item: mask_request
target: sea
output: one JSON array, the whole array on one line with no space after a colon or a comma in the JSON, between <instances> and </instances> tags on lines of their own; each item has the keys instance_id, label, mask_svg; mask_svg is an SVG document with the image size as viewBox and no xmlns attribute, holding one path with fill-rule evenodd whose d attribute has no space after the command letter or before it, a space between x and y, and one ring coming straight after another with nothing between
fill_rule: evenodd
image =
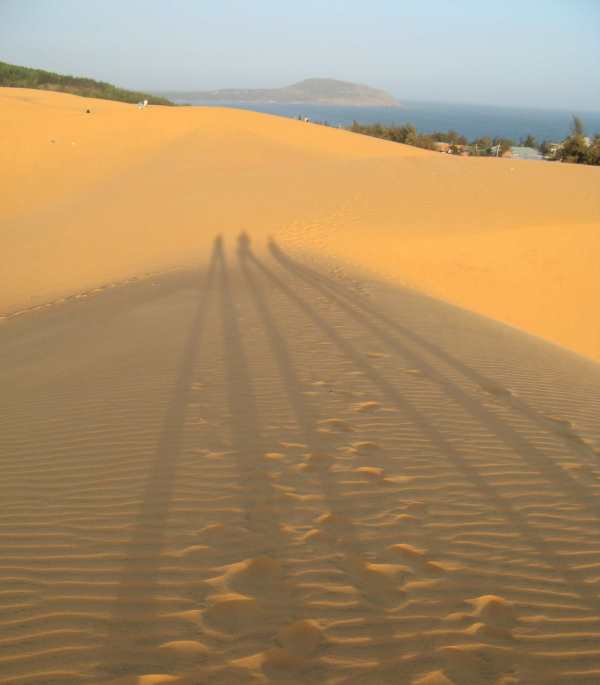
<instances>
[{"instance_id":1,"label":"sea","mask_svg":"<svg viewBox=\"0 0 600 685\"><path fill-rule=\"evenodd\" d=\"M244 109L292 118L303 118L337 127L346 127L356 121L362 124L379 123L389 125L413 124L420 133L454 130L472 140L483 136L508 138L517 142L531 133L539 141L559 142L569 134L574 114L582 119L586 134L592 136L600 132L600 112L572 110L548 110L461 104L451 104L427 102L406 102L398 107L363 107L312 105L288 105L273 103L250 103L212 102L208 104L188 100L177 103L198 106L224 106Z\"/></svg>"}]
</instances>

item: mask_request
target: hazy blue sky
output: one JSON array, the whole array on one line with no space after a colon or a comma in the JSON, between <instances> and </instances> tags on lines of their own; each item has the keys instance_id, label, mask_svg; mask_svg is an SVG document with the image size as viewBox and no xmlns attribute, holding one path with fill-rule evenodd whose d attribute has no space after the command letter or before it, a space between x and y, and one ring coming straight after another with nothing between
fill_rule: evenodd
<instances>
[{"instance_id":1,"label":"hazy blue sky","mask_svg":"<svg viewBox=\"0 0 600 685\"><path fill-rule=\"evenodd\" d=\"M126 87L145 89L209 89L225 87L277 87L315 75L361 82L388 90L401 99L428 100L600 110L600 0L88 0L0 0L0 60L107 80Z\"/></svg>"}]
</instances>

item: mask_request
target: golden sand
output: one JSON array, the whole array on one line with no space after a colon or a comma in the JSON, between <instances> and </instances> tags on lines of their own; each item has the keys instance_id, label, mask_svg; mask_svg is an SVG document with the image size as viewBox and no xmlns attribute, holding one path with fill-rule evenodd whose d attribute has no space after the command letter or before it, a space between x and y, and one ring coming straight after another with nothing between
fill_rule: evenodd
<instances>
[{"instance_id":1,"label":"golden sand","mask_svg":"<svg viewBox=\"0 0 600 685\"><path fill-rule=\"evenodd\" d=\"M589 685L600 680L600 376L599 355L594 252L598 246L598 169L527 162L457 159L313 125L241 111L131 106L34 91L2 89L0 109L7 142L1 148L2 188L0 378L0 685L246 685Z\"/></svg>"},{"instance_id":2,"label":"golden sand","mask_svg":"<svg viewBox=\"0 0 600 685\"><path fill-rule=\"evenodd\" d=\"M0 153L2 186L0 254L3 277L0 312L6 313L145 273L192 265L206 258L214 234L235 235L244 228L258 240L272 234L294 247L337 258L378 277L409 286L535 334L593 358L600 359L600 319L592 315L600 290L596 259L600 251L600 169L573 165L539 164L510 160L455 158L296 121L237 110L153 107L140 111L135 106L38 91L3 88L0 93L4 140Z\"/></svg>"}]
</instances>

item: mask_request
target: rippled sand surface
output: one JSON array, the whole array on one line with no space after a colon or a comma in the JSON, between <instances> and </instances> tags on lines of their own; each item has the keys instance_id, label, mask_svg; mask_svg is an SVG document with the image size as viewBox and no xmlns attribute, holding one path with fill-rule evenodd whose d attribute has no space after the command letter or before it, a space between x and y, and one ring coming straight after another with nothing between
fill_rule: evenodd
<instances>
[{"instance_id":1,"label":"rippled sand surface","mask_svg":"<svg viewBox=\"0 0 600 685\"><path fill-rule=\"evenodd\" d=\"M510 300L509 280L527 272L527 263L516 260L494 301L489 278L500 278L501 238L509 230L481 199L491 230L484 235L448 210L445 263L472 264L478 247L488 275L464 268L427 272L442 247L424 249L425 223L403 253L398 246L410 223L384 225L383 192L417 222L417 196L403 192L393 172L415 187L426 167L458 177L501 174L502 166L444 157L318 127L241 112L133 108L94 101L87 116L78 97L0 89L0 108L21 113L22 125L71 121L100 161L94 166L82 151L72 169L67 147L54 162L39 140L21 151L29 161L16 169L1 236L8 278L0 327L0 685L174 685L269 683L288 685L580 685L600 682L600 368L596 362L506 325L492 314ZM560 174L588 203L563 234L582 237L596 218L592 170L530 163L523 172L552 183ZM514 232L531 236L560 219L558 194L537 210L520 207L530 225ZM530 293L521 281L520 315L531 313L530 325L512 321L532 334L545 318L536 308L555 291ZM596 281L583 266L561 293ZM506 217L514 216L527 191L514 185L514 205L507 201ZM576 340L589 340L596 324L590 309ZM217 156L230 141L229 123L240 154ZM144 141L130 134L134 116L144 128ZM190 137L176 142L169 116ZM466 292L482 306L455 307ZM113 121L114 145L97 120ZM553 267L567 274L567 249ZM564 300L556 299L553 318L560 320ZM365 220L361 250L357 231L359 215ZM361 173L365 189L335 186L354 183Z\"/></svg>"}]
</instances>

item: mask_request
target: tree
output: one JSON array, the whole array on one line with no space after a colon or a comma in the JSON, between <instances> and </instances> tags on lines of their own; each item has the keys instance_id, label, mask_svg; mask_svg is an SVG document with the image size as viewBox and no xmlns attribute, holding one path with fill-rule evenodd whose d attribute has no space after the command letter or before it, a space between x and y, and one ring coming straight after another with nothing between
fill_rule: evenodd
<instances>
[{"instance_id":1,"label":"tree","mask_svg":"<svg viewBox=\"0 0 600 685\"><path fill-rule=\"evenodd\" d=\"M429 135L425 134L418 134L416 138L415 145L422 148L427 149L434 150L435 146L433 138Z\"/></svg>"},{"instance_id":2,"label":"tree","mask_svg":"<svg viewBox=\"0 0 600 685\"><path fill-rule=\"evenodd\" d=\"M404 130L402 131L404 138L403 143L410 145L415 145L417 141L417 131L413 124L408 124L401 128Z\"/></svg>"},{"instance_id":3,"label":"tree","mask_svg":"<svg viewBox=\"0 0 600 685\"><path fill-rule=\"evenodd\" d=\"M538 148L538 144L535 137L531 134L529 134L521 141L523 146L532 148L536 149Z\"/></svg>"},{"instance_id":4,"label":"tree","mask_svg":"<svg viewBox=\"0 0 600 685\"><path fill-rule=\"evenodd\" d=\"M584 136L584 126L581 118L575 115L572 115L572 121L571 136Z\"/></svg>"},{"instance_id":5,"label":"tree","mask_svg":"<svg viewBox=\"0 0 600 685\"><path fill-rule=\"evenodd\" d=\"M561 150L557 153L557 157L562 161L573 163L586 163L588 155L588 147L584 135L584 128L582 120L573 114L573 121L571 131L571 135L564 141Z\"/></svg>"},{"instance_id":6,"label":"tree","mask_svg":"<svg viewBox=\"0 0 600 685\"><path fill-rule=\"evenodd\" d=\"M493 141L493 145L496 146L500 145L500 155L502 155L512 148L514 145L514 141L508 138L496 137Z\"/></svg>"},{"instance_id":7,"label":"tree","mask_svg":"<svg viewBox=\"0 0 600 685\"><path fill-rule=\"evenodd\" d=\"M593 139L590 146L587 148L586 159L586 163L592 165L600 165L600 134L597 134Z\"/></svg>"},{"instance_id":8,"label":"tree","mask_svg":"<svg viewBox=\"0 0 600 685\"><path fill-rule=\"evenodd\" d=\"M481 137L474 140L474 144L478 146L479 148L483 148L486 149L491 147L492 145L492 140L490 137L484 136L485 137Z\"/></svg>"},{"instance_id":9,"label":"tree","mask_svg":"<svg viewBox=\"0 0 600 685\"><path fill-rule=\"evenodd\" d=\"M490 155L493 142L490 137L485 136L475 139L473 142L473 146L476 151L476 155Z\"/></svg>"},{"instance_id":10,"label":"tree","mask_svg":"<svg viewBox=\"0 0 600 685\"><path fill-rule=\"evenodd\" d=\"M573 163L586 163L588 155L588 147L585 142L583 135L579 134L575 134L565 140L559 154L562 161Z\"/></svg>"}]
</instances>

